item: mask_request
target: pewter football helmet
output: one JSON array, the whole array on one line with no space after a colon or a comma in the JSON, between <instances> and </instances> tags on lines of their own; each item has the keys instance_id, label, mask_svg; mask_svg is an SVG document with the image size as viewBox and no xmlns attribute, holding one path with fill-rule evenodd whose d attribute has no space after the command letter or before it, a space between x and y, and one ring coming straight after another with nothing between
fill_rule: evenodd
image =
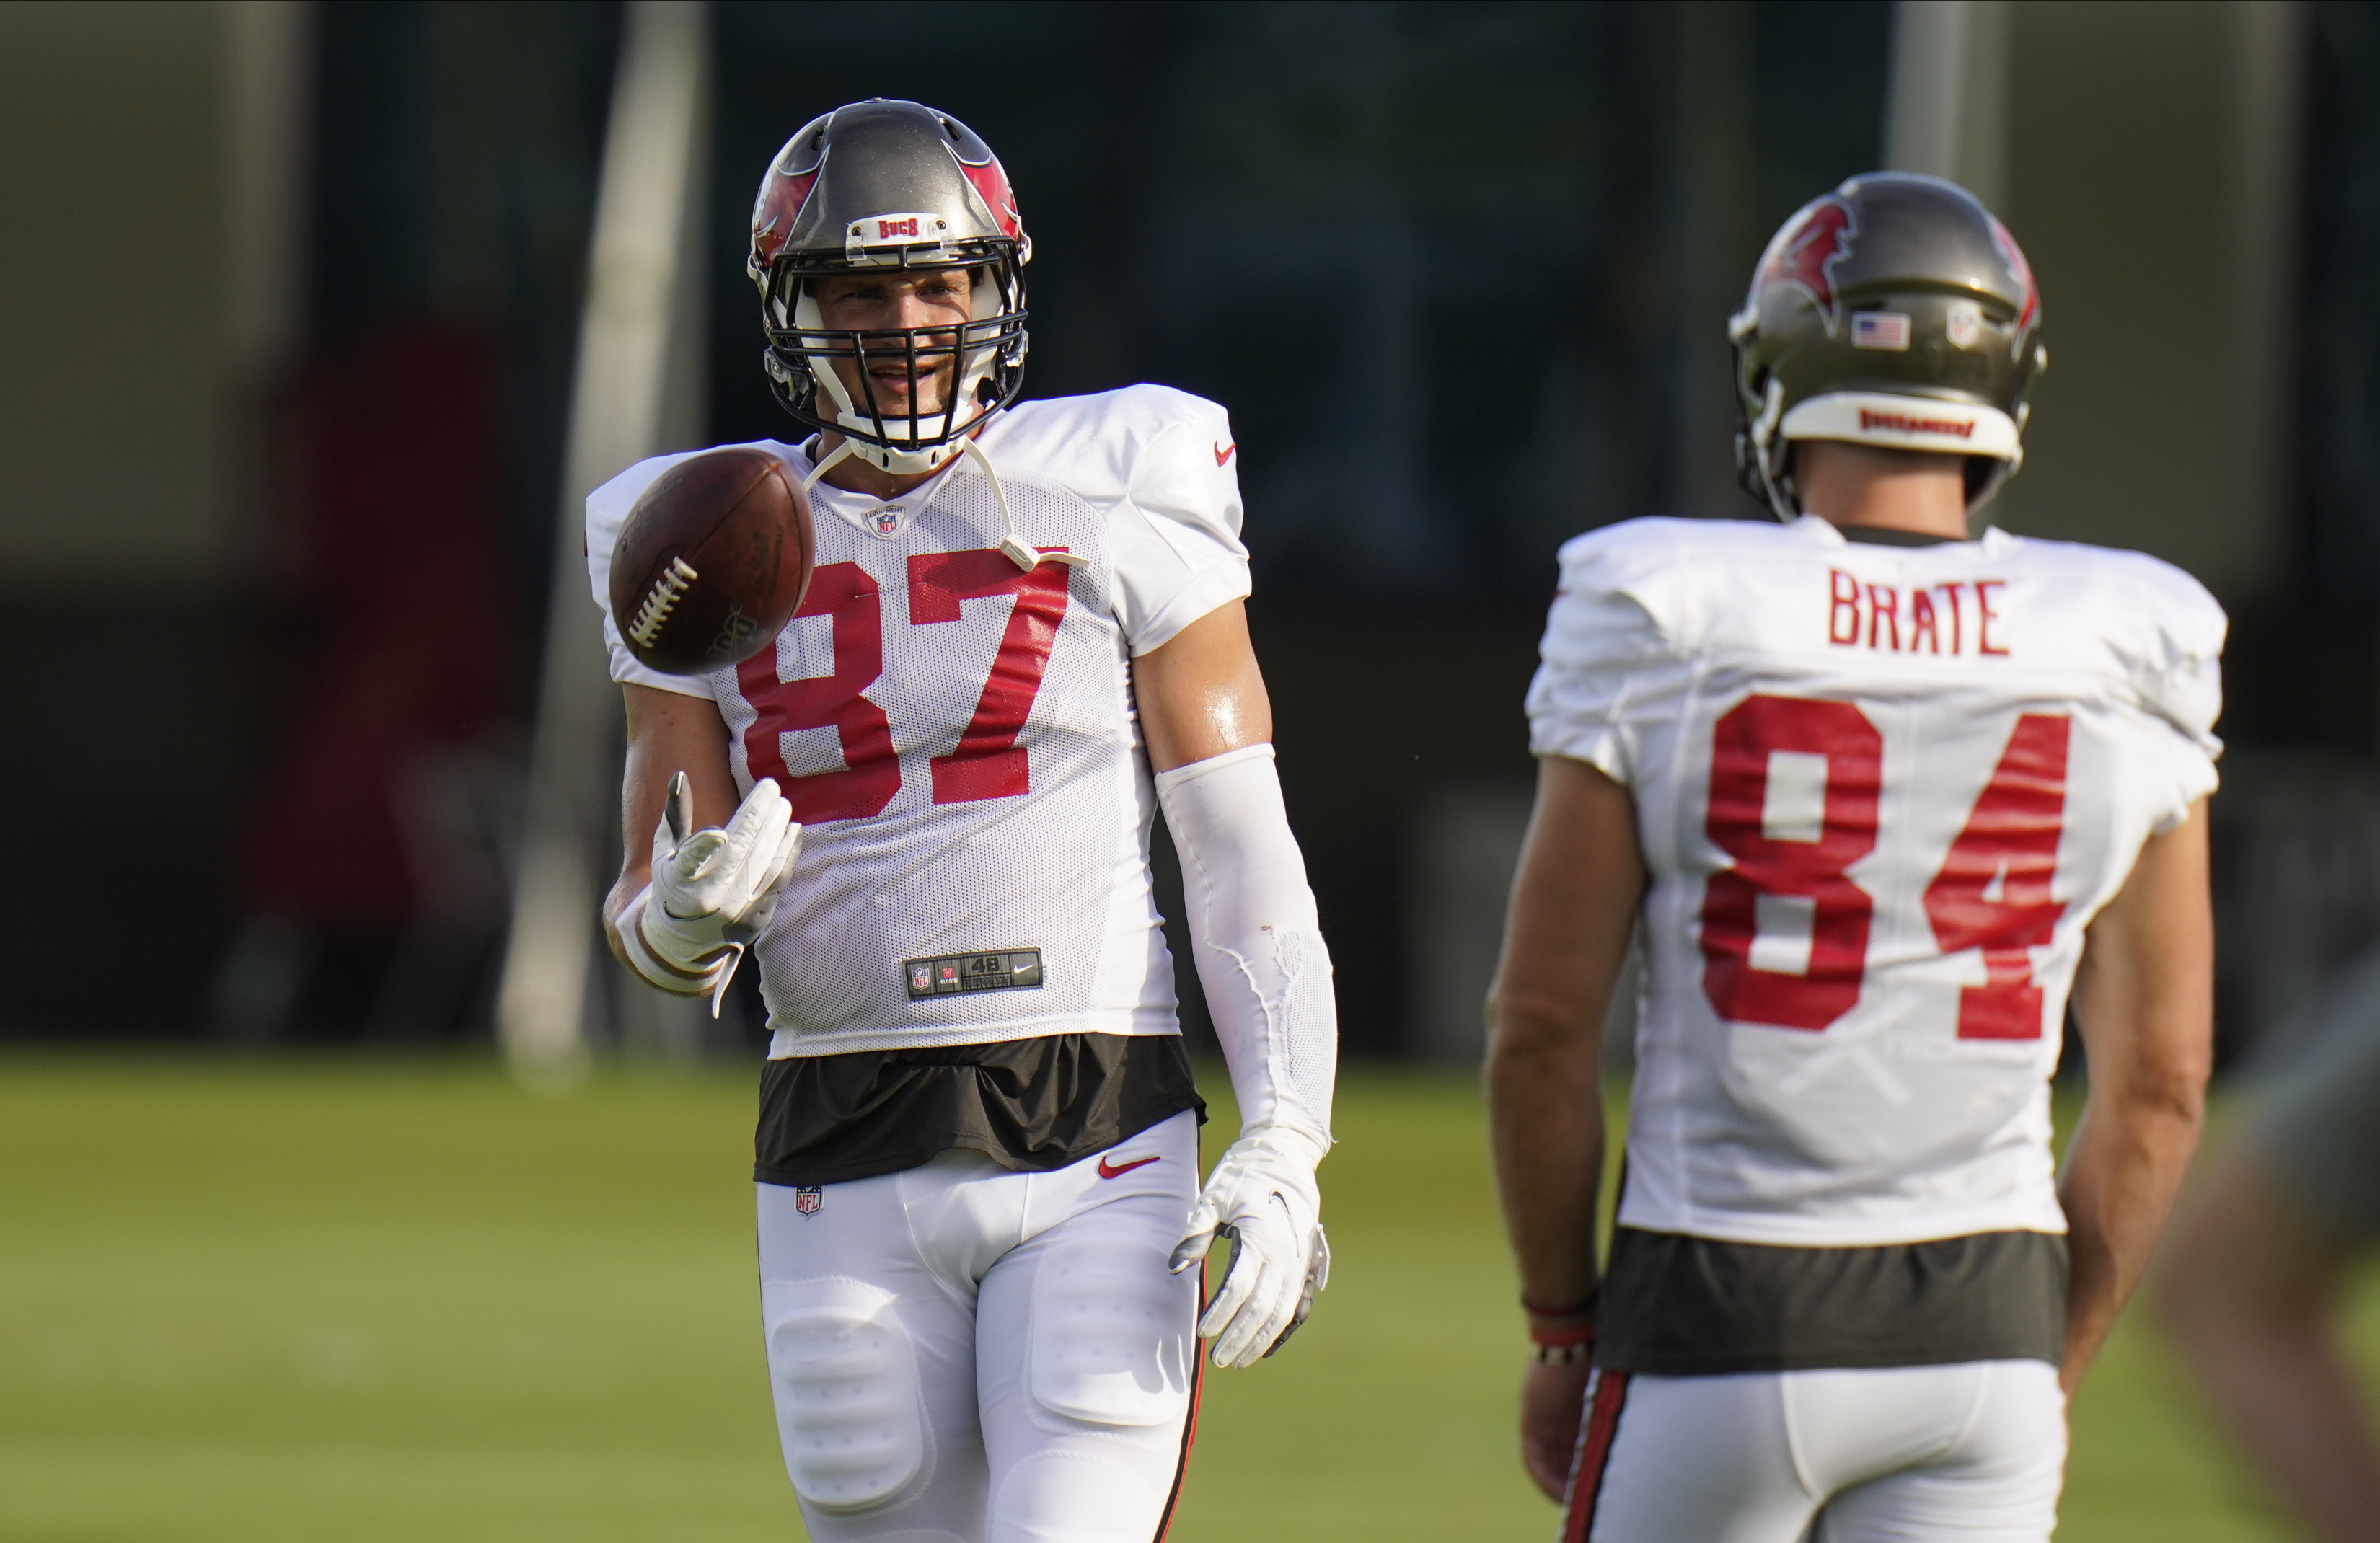
<instances>
[{"instance_id":1,"label":"pewter football helmet","mask_svg":"<svg viewBox=\"0 0 2380 1543\"><path fill-rule=\"evenodd\" d=\"M842 107L811 122L787 141L764 176L753 211L747 273L763 294L766 369L773 395L784 409L809 427L844 435L858 456L896 474L928 469L1019 392L1027 342L1022 268L1032 253L1003 170L986 143L954 117L915 103L878 99ZM843 331L825 328L808 282L821 275L953 266L973 270L973 320L958 327ZM914 417L888 414L862 369L857 401L824 358L856 353L905 358L914 404L922 380L955 359L953 387L941 410Z\"/></svg>"},{"instance_id":2,"label":"pewter football helmet","mask_svg":"<svg viewBox=\"0 0 2380 1543\"><path fill-rule=\"evenodd\" d=\"M1730 320L1738 403L1737 463L1744 490L1785 521L1801 514L1791 475L1791 441L1821 439L1966 456L1968 507L1979 507L2022 466L2027 392L2048 360L2039 332L2040 302L2029 265L2010 232L1964 189L1942 179L1911 174L1873 173L1852 179L1795 213L1771 240L1755 272L1742 310Z\"/></svg>"}]
</instances>

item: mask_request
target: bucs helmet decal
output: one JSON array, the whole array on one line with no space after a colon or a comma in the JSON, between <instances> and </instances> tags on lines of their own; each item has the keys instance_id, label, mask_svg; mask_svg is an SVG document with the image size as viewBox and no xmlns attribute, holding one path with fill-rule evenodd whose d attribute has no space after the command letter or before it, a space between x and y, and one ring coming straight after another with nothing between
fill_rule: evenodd
<instances>
[{"instance_id":1,"label":"bucs helmet decal","mask_svg":"<svg viewBox=\"0 0 2380 1543\"><path fill-rule=\"evenodd\" d=\"M1839 305L1833 275L1835 266L1850 256L1858 229L1852 211L1839 199L1828 197L1808 205L1800 218L1778 233L1764 256L1756 284L1785 283L1804 290L1818 308L1828 334L1834 334L1839 324Z\"/></svg>"},{"instance_id":2,"label":"bucs helmet decal","mask_svg":"<svg viewBox=\"0 0 2380 1543\"><path fill-rule=\"evenodd\" d=\"M826 151L822 142L813 142L813 132L825 122L821 120L786 143L764 177L752 214L752 251L747 260L747 273L758 279L778 256L823 171Z\"/></svg>"},{"instance_id":3,"label":"bucs helmet decal","mask_svg":"<svg viewBox=\"0 0 2380 1543\"><path fill-rule=\"evenodd\" d=\"M996 225L1012 239L1023 239L1023 226L1014 198L1002 170L996 159L988 159L979 164L968 163L954 148L953 153L963 174L990 211Z\"/></svg>"},{"instance_id":4,"label":"bucs helmet decal","mask_svg":"<svg viewBox=\"0 0 2380 1543\"><path fill-rule=\"evenodd\" d=\"M2038 290L2027 260L2012 236L1996 216L1989 221L1994 241L2022 297L2011 343L2011 358L2021 353L2037 318L2039 308Z\"/></svg>"}]
</instances>

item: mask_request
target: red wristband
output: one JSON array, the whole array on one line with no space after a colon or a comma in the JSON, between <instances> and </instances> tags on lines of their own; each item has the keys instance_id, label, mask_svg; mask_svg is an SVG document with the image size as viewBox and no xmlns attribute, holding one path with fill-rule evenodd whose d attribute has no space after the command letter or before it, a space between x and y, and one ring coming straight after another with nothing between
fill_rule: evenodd
<instances>
[{"instance_id":1,"label":"red wristband","mask_svg":"<svg viewBox=\"0 0 2380 1543\"><path fill-rule=\"evenodd\" d=\"M1566 1306L1551 1308L1538 1306L1523 1297L1522 1306L1528 1318L1531 1342L1541 1348L1591 1345L1595 1342L1598 1287L1581 1301Z\"/></svg>"}]
</instances>

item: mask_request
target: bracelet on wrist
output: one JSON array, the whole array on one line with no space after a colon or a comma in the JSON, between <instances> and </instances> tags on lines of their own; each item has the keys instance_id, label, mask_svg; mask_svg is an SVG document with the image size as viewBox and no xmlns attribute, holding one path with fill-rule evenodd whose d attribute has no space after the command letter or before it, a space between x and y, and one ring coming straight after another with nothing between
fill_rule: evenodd
<instances>
[{"instance_id":1,"label":"bracelet on wrist","mask_svg":"<svg viewBox=\"0 0 2380 1543\"><path fill-rule=\"evenodd\" d=\"M1599 1294L1599 1282L1597 1288L1590 1291L1585 1298L1571 1305L1557 1306L1543 1306L1524 1297L1520 1303L1534 1328L1560 1329L1584 1325L1591 1327L1595 1320Z\"/></svg>"},{"instance_id":2,"label":"bracelet on wrist","mask_svg":"<svg viewBox=\"0 0 2380 1543\"><path fill-rule=\"evenodd\" d=\"M1571 1366L1592 1359L1596 1343L1597 1290L1591 1290L1582 1301L1551 1308L1523 1298L1522 1305L1528 1319L1528 1332L1536 1364L1549 1366Z\"/></svg>"},{"instance_id":3,"label":"bracelet on wrist","mask_svg":"<svg viewBox=\"0 0 2380 1543\"><path fill-rule=\"evenodd\" d=\"M1533 1301L1524 1294L1520 1303L1524 1312L1533 1318L1554 1319L1571 1319L1592 1317L1599 1299L1600 1282L1581 1299L1567 1306L1547 1306Z\"/></svg>"}]
</instances>

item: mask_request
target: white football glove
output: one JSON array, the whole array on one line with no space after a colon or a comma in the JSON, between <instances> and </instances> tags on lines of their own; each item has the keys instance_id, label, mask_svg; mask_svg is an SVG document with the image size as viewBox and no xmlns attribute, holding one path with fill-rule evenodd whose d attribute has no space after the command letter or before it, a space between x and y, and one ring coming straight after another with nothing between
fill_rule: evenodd
<instances>
[{"instance_id":1,"label":"white football glove","mask_svg":"<svg viewBox=\"0 0 2380 1543\"><path fill-rule=\"evenodd\" d=\"M631 961L648 982L680 994L711 994L714 1016L746 946L767 927L798 853L801 832L777 783L766 777L756 783L726 827L688 832L692 797L683 772L674 775L653 841L650 885L623 912L621 932Z\"/></svg>"},{"instance_id":2,"label":"white football glove","mask_svg":"<svg viewBox=\"0 0 2380 1543\"><path fill-rule=\"evenodd\" d=\"M1245 1367L1277 1351L1310 1313L1316 1294L1327 1284L1330 1249L1318 1219L1318 1166L1328 1148L1321 1139L1293 1127L1270 1124L1247 1130L1221 1155L1191 1210L1184 1233L1172 1253L1171 1269L1177 1273L1206 1257L1218 1234L1230 1236L1235 1244L1228 1273L1198 1322L1197 1334L1215 1341L1211 1359L1218 1367Z\"/></svg>"}]
</instances>

